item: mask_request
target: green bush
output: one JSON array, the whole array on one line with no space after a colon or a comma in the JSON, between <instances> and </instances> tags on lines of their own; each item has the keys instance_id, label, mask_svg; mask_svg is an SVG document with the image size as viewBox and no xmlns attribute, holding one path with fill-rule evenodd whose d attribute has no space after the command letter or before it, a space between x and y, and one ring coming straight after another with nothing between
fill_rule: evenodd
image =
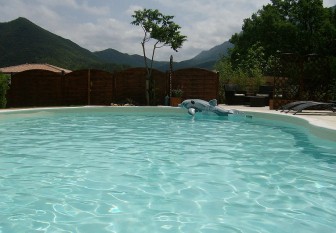
<instances>
[{"instance_id":1,"label":"green bush","mask_svg":"<svg viewBox=\"0 0 336 233\"><path fill-rule=\"evenodd\" d=\"M228 58L224 58L220 60L215 64L215 68L219 73L219 94L220 98L219 101L223 103L223 98L225 94L224 85L230 83L239 85L242 91L245 91L249 93L256 93L258 90L260 85L262 85L265 83L265 79L260 68L256 67L251 68L247 71L240 67L235 69L233 69L231 62Z\"/></svg>"},{"instance_id":2,"label":"green bush","mask_svg":"<svg viewBox=\"0 0 336 233\"><path fill-rule=\"evenodd\" d=\"M330 60L330 65L331 71L330 69L331 74L330 76L331 78L329 86L329 99L335 101L336 101L336 57L331 57Z\"/></svg>"},{"instance_id":3,"label":"green bush","mask_svg":"<svg viewBox=\"0 0 336 233\"><path fill-rule=\"evenodd\" d=\"M0 108L5 108L7 103L6 96L7 91L9 88L9 83L10 77L6 75L0 73Z\"/></svg>"}]
</instances>

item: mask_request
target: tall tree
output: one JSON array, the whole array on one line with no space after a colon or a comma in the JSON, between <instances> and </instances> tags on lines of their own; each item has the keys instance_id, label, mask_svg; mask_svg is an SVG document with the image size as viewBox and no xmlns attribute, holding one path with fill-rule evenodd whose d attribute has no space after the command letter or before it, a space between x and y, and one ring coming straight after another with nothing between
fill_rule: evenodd
<instances>
[{"instance_id":1,"label":"tall tree","mask_svg":"<svg viewBox=\"0 0 336 233\"><path fill-rule=\"evenodd\" d=\"M145 67L147 71L146 86L146 94L147 104L155 105L155 97L154 84L152 75L153 63L156 49L166 46L170 46L173 50L177 52L178 50L186 40L186 36L182 35L180 31L180 26L172 21L175 16L164 15L158 10L148 9L144 9L135 11L133 16L134 20L130 23L139 27L140 25L143 30L144 36L141 42L143 52L144 60ZM154 40L154 44L152 48L152 52L151 57L149 61L146 55L146 43L153 39Z\"/></svg>"},{"instance_id":2,"label":"tall tree","mask_svg":"<svg viewBox=\"0 0 336 233\"><path fill-rule=\"evenodd\" d=\"M314 53L331 56L336 56L335 45L336 31L335 20L335 11L323 7L323 0L271 0L271 4L266 5L260 10L249 18L244 20L244 22L241 33L233 35L230 40L235 46L232 52L231 59L234 66L237 66L238 57L246 56L251 46L259 43L264 49L266 60L271 56L278 52L285 53L296 53L304 55Z\"/></svg>"}]
</instances>

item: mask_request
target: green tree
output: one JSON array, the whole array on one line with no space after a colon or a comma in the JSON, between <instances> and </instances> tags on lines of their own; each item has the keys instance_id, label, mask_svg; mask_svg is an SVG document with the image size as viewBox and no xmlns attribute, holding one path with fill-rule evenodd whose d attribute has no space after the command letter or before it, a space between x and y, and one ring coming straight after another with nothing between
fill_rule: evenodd
<instances>
[{"instance_id":1,"label":"green tree","mask_svg":"<svg viewBox=\"0 0 336 233\"><path fill-rule=\"evenodd\" d=\"M256 92L260 85L264 84L265 80L264 80L261 67L264 62L262 54L262 48L255 46L250 50L250 54L240 63L241 65L235 68L233 68L231 61L229 57L224 57L218 61L217 61L215 65L215 69L219 72L219 95L224 98L225 90L224 85L229 83L233 83L239 85L242 90L250 92ZM220 102L224 101L220 98ZM253 49L254 48L257 50L253 51Z\"/></svg>"},{"instance_id":2,"label":"green tree","mask_svg":"<svg viewBox=\"0 0 336 233\"><path fill-rule=\"evenodd\" d=\"M264 48L265 58L267 61L270 56L276 56L276 52L287 53L297 53L303 55L315 53L327 56L336 56L335 45L336 32L335 13L332 9L324 8L322 0L271 0L271 4L268 4L249 18L244 20L241 33L234 34L229 41L235 45L232 52L231 60L234 67L238 66L239 57L245 57L252 46L258 43Z\"/></svg>"},{"instance_id":3,"label":"green tree","mask_svg":"<svg viewBox=\"0 0 336 233\"><path fill-rule=\"evenodd\" d=\"M248 74L248 75L252 77L255 75L253 75L256 71L261 72L265 71L266 67L266 60L264 50L266 50L262 47L260 42L256 42L258 43L252 45L247 51L246 55L242 57L243 56L237 56L237 58L236 62L238 63L238 67Z\"/></svg>"},{"instance_id":4,"label":"green tree","mask_svg":"<svg viewBox=\"0 0 336 233\"><path fill-rule=\"evenodd\" d=\"M146 94L147 104L155 104L155 91L154 83L152 75L153 63L156 49L166 46L170 46L173 50L177 52L178 50L186 40L186 36L182 35L180 31L180 26L172 21L175 16L164 15L158 10L146 9L135 11L133 16L134 20L130 23L137 26L141 26L144 32L144 36L141 42L143 52L144 60L145 67L147 71L146 84ZM151 57L149 61L146 55L146 44L152 39L154 40L154 44L152 48L152 52Z\"/></svg>"},{"instance_id":5,"label":"green tree","mask_svg":"<svg viewBox=\"0 0 336 233\"><path fill-rule=\"evenodd\" d=\"M238 56L242 57L246 56L251 46L258 44L263 47L266 60L270 55L274 55L275 52L279 50L283 52L288 52L292 50L292 42L294 41L297 34L296 29L292 24L286 21L286 19L277 8L271 5L267 5L261 10L251 16L251 18L245 19L242 29L243 31L238 34L234 34L229 41L235 45L232 51L232 58L231 60L235 68L238 64L239 60Z\"/></svg>"}]
</instances>

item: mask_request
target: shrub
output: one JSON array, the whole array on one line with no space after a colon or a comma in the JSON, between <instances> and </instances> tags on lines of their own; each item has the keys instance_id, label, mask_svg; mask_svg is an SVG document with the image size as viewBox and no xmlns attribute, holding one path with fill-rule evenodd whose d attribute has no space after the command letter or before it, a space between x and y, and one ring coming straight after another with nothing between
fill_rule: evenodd
<instances>
[{"instance_id":1,"label":"shrub","mask_svg":"<svg viewBox=\"0 0 336 233\"><path fill-rule=\"evenodd\" d=\"M0 108L5 108L7 103L6 97L7 91L9 88L9 83L10 77L6 75L0 73Z\"/></svg>"},{"instance_id":2,"label":"shrub","mask_svg":"<svg viewBox=\"0 0 336 233\"><path fill-rule=\"evenodd\" d=\"M183 93L182 89L173 89L171 90L172 94L172 97L182 97Z\"/></svg>"},{"instance_id":3,"label":"shrub","mask_svg":"<svg viewBox=\"0 0 336 233\"><path fill-rule=\"evenodd\" d=\"M262 70L257 67L251 68L247 71L240 67L235 69L233 69L232 65L229 59L224 58L216 63L215 68L219 73L219 83L220 81L219 90L219 94L222 98L224 95L224 84L231 83L236 84L240 86L241 90L246 91L249 93L257 93L259 86L265 84L265 78L263 77ZM223 101L220 99L221 103Z\"/></svg>"},{"instance_id":4,"label":"shrub","mask_svg":"<svg viewBox=\"0 0 336 233\"><path fill-rule=\"evenodd\" d=\"M329 86L329 99L333 101L336 101L336 57L332 57L331 59L330 57L331 76L330 74L331 78Z\"/></svg>"}]
</instances>

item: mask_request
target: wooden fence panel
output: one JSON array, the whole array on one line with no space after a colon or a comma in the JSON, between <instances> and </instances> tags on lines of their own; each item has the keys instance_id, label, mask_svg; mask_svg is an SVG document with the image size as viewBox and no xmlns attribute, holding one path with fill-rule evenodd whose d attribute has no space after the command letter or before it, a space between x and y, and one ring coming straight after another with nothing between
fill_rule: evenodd
<instances>
[{"instance_id":1,"label":"wooden fence panel","mask_svg":"<svg viewBox=\"0 0 336 233\"><path fill-rule=\"evenodd\" d=\"M183 90L183 94L182 98L184 99L197 98L206 100L217 99L218 97L218 88L219 78L218 73L213 72L208 70L196 68L190 68L178 70L173 72L172 77L172 89L176 89L179 88Z\"/></svg>"},{"instance_id":2,"label":"wooden fence panel","mask_svg":"<svg viewBox=\"0 0 336 233\"><path fill-rule=\"evenodd\" d=\"M11 83L10 88L8 92L8 107L31 107L54 106L58 106L62 105L62 75L54 72L43 70L31 70L22 72L16 74L11 77Z\"/></svg>"},{"instance_id":3,"label":"wooden fence panel","mask_svg":"<svg viewBox=\"0 0 336 233\"><path fill-rule=\"evenodd\" d=\"M30 107L35 105L35 86L33 83L35 82L35 78L30 76L25 77L23 73L24 72L17 74L12 76L11 81L10 88L7 93L7 107Z\"/></svg>"},{"instance_id":4,"label":"wooden fence panel","mask_svg":"<svg viewBox=\"0 0 336 233\"><path fill-rule=\"evenodd\" d=\"M107 72L98 70L90 70L90 79L89 77L90 83L90 105L110 105L113 101L114 78L112 73Z\"/></svg>"},{"instance_id":5,"label":"wooden fence panel","mask_svg":"<svg viewBox=\"0 0 336 233\"><path fill-rule=\"evenodd\" d=\"M89 74L89 70L78 70L80 71L76 71L66 74L64 78L64 101L65 105L88 105L89 103L89 88L88 84Z\"/></svg>"},{"instance_id":6,"label":"wooden fence panel","mask_svg":"<svg viewBox=\"0 0 336 233\"><path fill-rule=\"evenodd\" d=\"M168 94L169 96L169 75L168 73L164 73L160 71L154 69L152 73L155 84L155 104L158 105L164 105L165 103L165 98Z\"/></svg>"},{"instance_id":7,"label":"wooden fence panel","mask_svg":"<svg viewBox=\"0 0 336 233\"><path fill-rule=\"evenodd\" d=\"M115 94L114 103L120 103L132 101L138 105L146 105L146 87L145 83L146 75L146 70L142 68L132 68L114 74L115 80Z\"/></svg>"},{"instance_id":8,"label":"wooden fence panel","mask_svg":"<svg viewBox=\"0 0 336 233\"><path fill-rule=\"evenodd\" d=\"M145 68L132 68L114 74L115 80L115 99L114 97L115 103L122 103L130 101L137 105L147 105L146 96L146 77L147 73ZM168 93L169 88L169 84L167 80L167 75L162 72L157 70L153 70L152 74L155 84L155 88L156 104L161 106L164 102L164 98Z\"/></svg>"}]
</instances>

